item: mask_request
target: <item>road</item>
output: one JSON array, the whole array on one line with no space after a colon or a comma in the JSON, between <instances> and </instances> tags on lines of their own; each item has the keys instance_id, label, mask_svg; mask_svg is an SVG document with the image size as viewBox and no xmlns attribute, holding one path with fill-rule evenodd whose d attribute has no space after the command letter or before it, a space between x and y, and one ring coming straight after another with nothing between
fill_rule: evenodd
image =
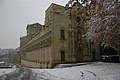
<instances>
[{"instance_id":1,"label":"road","mask_svg":"<svg viewBox=\"0 0 120 80\"><path fill-rule=\"evenodd\" d=\"M30 69L22 67L20 67L15 70L15 71L8 74L7 74L0 76L0 80L35 80L35 75L33 75L32 71Z\"/></svg>"}]
</instances>

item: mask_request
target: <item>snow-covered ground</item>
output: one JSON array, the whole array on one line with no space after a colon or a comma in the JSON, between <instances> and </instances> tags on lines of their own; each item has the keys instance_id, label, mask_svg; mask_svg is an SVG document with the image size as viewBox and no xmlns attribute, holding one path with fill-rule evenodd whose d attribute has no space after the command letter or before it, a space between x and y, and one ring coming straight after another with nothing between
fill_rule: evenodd
<instances>
[{"instance_id":1,"label":"snow-covered ground","mask_svg":"<svg viewBox=\"0 0 120 80\"><path fill-rule=\"evenodd\" d=\"M15 68L3 69L4 68L0 69L0 76L6 74L10 73L16 70Z\"/></svg>"},{"instance_id":2,"label":"snow-covered ground","mask_svg":"<svg viewBox=\"0 0 120 80\"><path fill-rule=\"evenodd\" d=\"M100 62L96 62L92 64L78 66L65 68L61 68L49 69L32 69L32 71L36 73L36 80L120 80L120 63L106 63Z\"/></svg>"},{"instance_id":3,"label":"snow-covered ground","mask_svg":"<svg viewBox=\"0 0 120 80\"><path fill-rule=\"evenodd\" d=\"M9 66L6 62L2 61L1 63L0 61L0 76L6 74L10 73L16 70L16 68L17 70L16 65L13 65L9 64Z\"/></svg>"}]
</instances>

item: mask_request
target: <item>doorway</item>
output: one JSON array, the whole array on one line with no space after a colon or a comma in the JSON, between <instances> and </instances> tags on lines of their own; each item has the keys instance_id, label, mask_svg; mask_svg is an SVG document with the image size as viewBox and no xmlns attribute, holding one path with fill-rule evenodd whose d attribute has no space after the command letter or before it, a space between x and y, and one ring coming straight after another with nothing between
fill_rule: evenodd
<instances>
[{"instance_id":1,"label":"doorway","mask_svg":"<svg viewBox=\"0 0 120 80\"><path fill-rule=\"evenodd\" d=\"M65 51L61 51L61 61L65 61Z\"/></svg>"}]
</instances>

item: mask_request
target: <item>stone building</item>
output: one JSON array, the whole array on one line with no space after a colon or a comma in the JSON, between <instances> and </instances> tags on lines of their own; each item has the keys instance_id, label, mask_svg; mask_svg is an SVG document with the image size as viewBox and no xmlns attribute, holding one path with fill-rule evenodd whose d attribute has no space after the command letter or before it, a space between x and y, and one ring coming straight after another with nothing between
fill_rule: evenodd
<instances>
[{"instance_id":1,"label":"stone building","mask_svg":"<svg viewBox=\"0 0 120 80\"><path fill-rule=\"evenodd\" d=\"M56 4L52 3L49 7L45 12L45 23L46 24L42 25L38 23L32 24L27 25L26 31L27 29L27 35L20 38L20 45L21 63L23 65L29 67L47 68L51 68L55 66L56 64L61 63L79 62L86 61L90 61L92 60L92 56L90 54L88 57L89 52L85 51L88 49L80 48L76 48L76 46L81 46L77 43L76 42L76 33L74 25L71 25L71 21L66 14L65 12L64 14L65 8L66 7ZM79 33L79 36L81 36L84 34ZM83 44L86 42L81 42L80 40L81 44ZM84 41L83 39L81 40ZM82 38L84 37L80 37Z\"/></svg>"}]
</instances>

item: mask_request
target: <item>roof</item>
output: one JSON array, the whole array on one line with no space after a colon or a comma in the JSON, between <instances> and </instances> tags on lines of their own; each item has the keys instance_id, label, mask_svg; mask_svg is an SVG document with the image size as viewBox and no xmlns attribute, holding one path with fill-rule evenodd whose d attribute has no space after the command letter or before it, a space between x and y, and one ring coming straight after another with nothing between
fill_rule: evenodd
<instances>
[{"instance_id":1,"label":"roof","mask_svg":"<svg viewBox=\"0 0 120 80\"><path fill-rule=\"evenodd\" d=\"M46 11L51 8L51 7L55 5L55 6L59 6L65 8L64 6L54 3L52 3L47 9Z\"/></svg>"},{"instance_id":2,"label":"roof","mask_svg":"<svg viewBox=\"0 0 120 80\"><path fill-rule=\"evenodd\" d=\"M39 23L35 23L31 24L28 24L26 29L27 31L28 27L36 25L43 26Z\"/></svg>"}]
</instances>

